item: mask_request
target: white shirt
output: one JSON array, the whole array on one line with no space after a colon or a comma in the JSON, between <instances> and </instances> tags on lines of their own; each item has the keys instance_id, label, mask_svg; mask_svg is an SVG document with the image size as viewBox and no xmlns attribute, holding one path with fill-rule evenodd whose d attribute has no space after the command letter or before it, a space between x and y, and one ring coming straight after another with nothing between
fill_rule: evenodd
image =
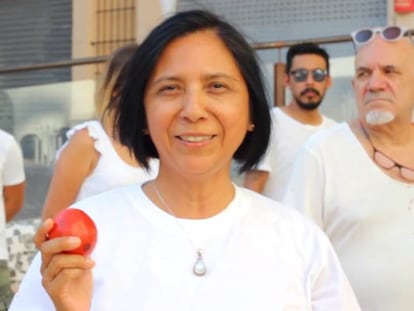
<instances>
[{"instance_id":1,"label":"white shirt","mask_svg":"<svg viewBox=\"0 0 414 311\"><path fill-rule=\"evenodd\" d=\"M151 170L149 172L140 167L131 166L120 158L112 144L109 137L104 130L100 122L94 120L78 124L67 132L67 136L69 140L77 131L87 128L91 138L95 140L94 146L100 154L99 160L93 172L84 180L77 196L76 201L111 189L120 186L147 181L154 178L158 172L158 159L152 159L149 161ZM67 142L57 152L57 157L67 145Z\"/></svg>"},{"instance_id":2,"label":"white shirt","mask_svg":"<svg viewBox=\"0 0 414 311\"><path fill-rule=\"evenodd\" d=\"M134 310L208 311L215 310L273 310L359 310L353 293L326 237L315 225L295 211L249 190L236 187L236 196L226 209L214 217L199 220L177 219L155 206L144 194L139 184L113 190L78 202L75 207L84 209L95 221L98 231L98 243L91 257L97 262L93 270L94 288L92 307L93 311ZM44 311L55 310L41 285L40 272L40 257L37 256L22 283L9 311ZM207 274L202 277L195 276L191 271L196 258L196 248L201 248L207 268Z\"/></svg>"},{"instance_id":3,"label":"white shirt","mask_svg":"<svg viewBox=\"0 0 414 311\"><path fill-rule=\"evenodd\" d=\"M0 130L0 259L8 259L5 226L6 226L5 211L3 192L3 186L9 186L16 185L24 182L25 176L22 152L14 137L6 132Z\"/></svg>"},{"instance_id":4,"label":"white shirt","mask_svg":"<svg viewBox=\"0 0 414 311\"><path fill-rule=\"evenodd\" d=\"M310 216L328 235L339 257L363 310L388 311L413 311L414 307L414 185L395 180L383 172L372 160L346 123L342 124L316 134L307 142L298 156L286 194L285 202Z\"/></svg>"},{"instance_id":5,"label":"white shirt","mask_svg":"<svg viewBox=\"0 0 414 311\"><path fill-rule=\"evenodd\" d=\"M268 172L268 178L262 193L265 195L278 201L282 200L284 195L285 189L289 179L295 157L298 151L309 137L316 132L322 129L330 127L336 124L335 121L324 116L320 125L314 125L304 124L290 117L279 108L275 107L272 110L273 126L272 133L267 152L262 160L255 169Z\"/></svg>"}]
</instances>

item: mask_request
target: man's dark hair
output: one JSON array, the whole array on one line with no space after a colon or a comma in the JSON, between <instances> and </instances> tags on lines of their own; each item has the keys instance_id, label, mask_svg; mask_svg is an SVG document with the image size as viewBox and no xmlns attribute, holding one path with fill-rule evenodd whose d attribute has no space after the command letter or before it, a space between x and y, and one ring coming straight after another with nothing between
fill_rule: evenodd
<instances>
[{"instance_id":1,"label":"man's dark hair","mask_svg":"<svg viewBox=\"0 0 414 311\"><path fill-rule=\"evenodd\" d=\"M291 71L293 60L294 57L298 55L303 55L312 54L321 56L325 61L328 74L329 74L330 67L329 60L329 55L326 51L326 50L313 43L309 42L303 42L305 43L301 43L294 45L292 45L288 50L286 58L286 64L285 71L287 75Z\"/></svg>"}]
</instances>

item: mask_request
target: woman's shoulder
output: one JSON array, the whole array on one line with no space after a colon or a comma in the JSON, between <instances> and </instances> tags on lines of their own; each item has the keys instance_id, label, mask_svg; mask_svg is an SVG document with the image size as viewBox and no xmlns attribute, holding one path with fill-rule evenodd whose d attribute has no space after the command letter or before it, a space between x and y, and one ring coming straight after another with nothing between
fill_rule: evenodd
<instances>
[{"instance_id":1,"label":"woman's shoulder","mask_svg":"<svg viewBox=\"0 0 414 311\"><path fill-rule=\"evenodd\" d=\"M69 142L76 140L92 146L92 147L101 154L106 151L105 150L113 148L109 137L106 133L102 125L99 121L95 120L90 120L76 125L69 130L66 135Z\"/></svg>"},{"instance_id":2,"label":"woman's shoulder","mask_svg":"<svg viewBox=\"0 0 414 311\"><path fill-rule=\"evenodd\" d=\"M66 136L69 140L70 139L75 135L80 132L83 132L93 139L98 139L101 135L106 135L101 123L99 121L95 120L91 120L81 123L77 124L67 131Z\"/></svg>"},{"instance_id":3,"label":"woman's shoulder","mask_svg":"<svg viewBox=\"0 0 414 311\"><path fill-rule=\"evenodd\" d=\"M85 156L85 152L89 152L89 154L95 154L96 151L100 152L97 146L97 141L102 139L98 139L98 137L103 135L105 135L99 132L104 130L102 128L99 121L91 120L76 125L66 132L67 141L56 151L56 160L60 158L63 152L69 152L69 150L73 150L80 155Z\"/></svg>"}]
</instances>

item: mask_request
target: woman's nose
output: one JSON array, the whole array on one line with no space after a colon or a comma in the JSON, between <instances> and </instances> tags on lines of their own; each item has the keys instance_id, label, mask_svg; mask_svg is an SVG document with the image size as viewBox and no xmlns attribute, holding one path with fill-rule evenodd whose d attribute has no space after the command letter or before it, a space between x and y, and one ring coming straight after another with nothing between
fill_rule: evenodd
<instances>
[{"instance_id":1,"label":"woman's nose","mask_svg":"<svg viewBox=\"0 0 414 311\"><path fill-rule=\"evenodd\" d=\"M202 90L188 90L185 94L183 100L181 115L186 118L192 121L195 121L199 119L204 118L207 114L206 108L207 106L207 97Z\"/></svg>"}]
</instances>

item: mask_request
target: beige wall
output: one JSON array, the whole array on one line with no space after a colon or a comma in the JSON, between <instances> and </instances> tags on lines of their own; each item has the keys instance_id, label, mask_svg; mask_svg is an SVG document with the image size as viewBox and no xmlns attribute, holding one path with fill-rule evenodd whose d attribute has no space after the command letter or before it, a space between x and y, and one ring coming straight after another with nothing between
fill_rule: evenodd
<instances>
[{"instance_id":1,"label":"beige wall","mask_svg":"<svg viewBox=\"0 0 414 311\"><path fill-rule=\"evenodd\" d=\"M388 14L388 24L391 25L397 25L404 26L408 28L414 28L414 13L402 13L404 14L394 12L394 0L387 0Z\"/></svg>"},{"instance_id":2,"label":"beige wall","mask_svg":"<svg viewBox=\"0 0 414 311\"><path fill-rule=\"evenodd\" d=\"M155 0L151 1L145 0L136 0L137 6L137 43L141 42L152 28L154 27L160 22L169 14L174 11L176 7L176 0Z\"/></svg>"},{"instance_id":3,"label":"beige wall","mask_svg":"<svg viewBox=\"0 0 414 311\"><path fill-rule=\"evenodd\" d=\"M96 65L83 65L72 67L72 82L69 87L71 88L71 102L69 115L70 126L79 121L94 117L94 107L95 77ZM73 0L72 5L72 58L75 59L95 56L95 50L92 44L96 31L95 7L96 1Z\"/></svg>"},{"instance_id":4,"label":"beige wall","mask_svg":"<svg viewBox=\"0 0 414 311\"><path fill-rule=\"evenodd\" d=\"M137 20L136 18L137 23L136 27L137 31L137 41L138 43L142 41L150 30L162 19L162 12L160 2L157 0L150 1L146 0L136 0L137 10Z\"/></svg>"},{"instance_id":5,"label":"beige wall","mask_svg":"<svg viewBox=\"0 0 414 311\"><path fill-rule=\"evenodd\" d=\"M74 59L95 56L94 51L94 47L90 44L94 39L94 35L96 31L96 24L94 10L95 12L95 1L73 0L72 29L72 58ZM94 75L94 66L77 66L72 69L72 80L78 80L91 79Z\"/></svg>"},{"instance_id":6,"label":"beige wall","mask_svg":"<svg viewBox=\"0 0 414 311\"><path fill-rule=\"evenodd\" d=\"M98 0L73 0L72 51L72 58L76 59L96 56L97 51L92 43L98 40L97 35L97 19ZM72 68L72 93L71 97L72 101L70 116L70 120L74 122L90 117L93 113L94 109L94 103L95 79L102 66L92 65L81 65ZM131 37L140 42L154 26L160 22L164 17L168 13L175 10L175 0L135 0L135 29L133 26ZM123 23L128 23L134 19L129 14L127 19L122 19ZM113 26L108 23L104 31L110 33L109 27ZM120 3L125 5L125 1ZM112 3L116 5L116 1Z\"/></svg>"}]
</instances>

